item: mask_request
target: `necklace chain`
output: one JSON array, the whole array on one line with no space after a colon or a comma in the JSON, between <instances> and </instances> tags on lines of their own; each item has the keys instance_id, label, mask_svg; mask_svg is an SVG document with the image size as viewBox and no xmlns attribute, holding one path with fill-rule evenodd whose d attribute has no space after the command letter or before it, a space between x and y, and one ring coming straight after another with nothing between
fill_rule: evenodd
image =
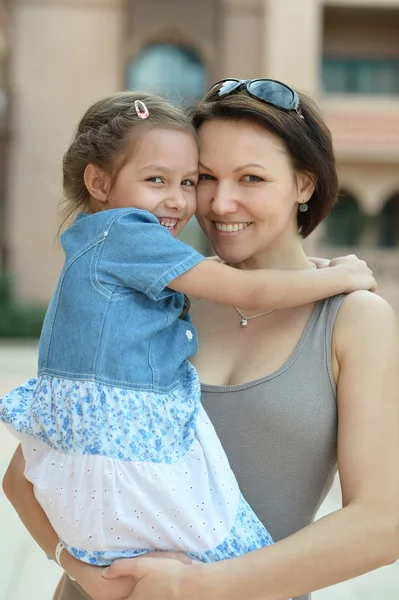
<instances>
[{"instance_id":1,"label":"necklace chain","mask_svg":"<svg viewBox=\"0 0 399 600\"><path fill-rule=\"evenodd\" d=\"M261 313L255 315L249 316L244 315L242 311L238 308L234 306L235 309L239 315L240 315L241 319L240 323L241 327L245 327L248 325L248 321L252 319L255 319L259 317L265 316L275 311L277 309L271 309ZM312 269L317 269L317 268L316 264L311 261L309 261L309 262L312 267Z\"/></svg>"},{"instance_id":2,"label":"necklace chain","mask_svg":"<svg viewBox=\"0 0 399 600\"><path fill-rule=\"evenodd\" d=\"M255 315L249 316L244 315L237 307L234 307L238 314L242 317L241 326L246 326L246 325L249 320L257 318L272 313L276 309L271 309L269 310Z\"/></svg>"}]
</instances>

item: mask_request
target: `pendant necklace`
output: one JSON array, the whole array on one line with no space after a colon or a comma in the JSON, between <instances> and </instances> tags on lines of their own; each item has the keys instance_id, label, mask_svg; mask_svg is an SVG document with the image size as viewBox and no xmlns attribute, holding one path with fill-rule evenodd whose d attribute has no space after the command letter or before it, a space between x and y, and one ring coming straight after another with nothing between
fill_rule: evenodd
<instances>
[{"instance_id":1,"label":"pendant necklace","mask_svg":"<svg viewBox=\"0 0 399 600\"><path fill-rule=\"evenodd\" d=\"M245 328L248 324L249 320L268 315L276 310L277 309L271 309L267 311L254 315L250 316L246 316L240 309L234 306L235 309L240 316L241 317L240 326ZM309 261L312 267L312 269L317 269L317 268L316 264L310 261Z\"/></svg>"}]
</instances>

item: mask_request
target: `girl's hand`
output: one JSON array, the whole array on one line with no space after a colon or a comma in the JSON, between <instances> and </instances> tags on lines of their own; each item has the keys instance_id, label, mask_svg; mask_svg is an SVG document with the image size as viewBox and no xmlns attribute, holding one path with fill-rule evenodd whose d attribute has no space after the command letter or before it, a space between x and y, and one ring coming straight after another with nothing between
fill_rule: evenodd
<instances>
[{"instance_id":1,"label":"girl's hand","mask_svg":"<svg viewBox=\"0 0 399 600\"><path fill-rule=\"evenodd\" d=\"M368 290L375 293L377 289L377 284L372 272L368 267L365 261L361 260L355 255L347 255L347 256L335 258L330 261L329 267L339 269L343 272L350 275L347 288L344 293L350 293L359 290Z\"/></svg>"},{"instance_id":2,"label":"girl's hand","mask_svg":"<svg viewBox=\"0 0 399 600\"><path fill-rule=\"evenodd\" d=\"M313 263L315 264L318 269L323 268L330 266L330 259L315 257L308 257L308 260Z\"/></svg>"},{"instance_id":3,"label":"girl's hand","mask_svg":"<svg viewBox=\"0 0 399 600\"><path fill-rule=\"evenodd\" d=\"M175 552L176 560L170 558L174 553L167 553L169 558L164 558L166 553L151 553L151 556L157 555L158 560L152 561L150 555L142 558L116 560L109 568L103 570L103 579L125 578L132 575L136 583L134 590L126 600L203 600L203 596L198 582L202 579L198 576L199 562L193 561L184 555ZM190 561L191 565L182 563ZM186 560L181 561L182 555Z\"/></svg>"}]
</instances>

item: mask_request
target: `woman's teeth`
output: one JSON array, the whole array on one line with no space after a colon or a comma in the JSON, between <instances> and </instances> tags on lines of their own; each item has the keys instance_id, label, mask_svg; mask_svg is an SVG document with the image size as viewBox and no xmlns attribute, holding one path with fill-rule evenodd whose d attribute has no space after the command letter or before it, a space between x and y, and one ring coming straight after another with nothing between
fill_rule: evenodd
<instances>
[{"instance_id":1,"label":"woman's teeth","mask_svg":"<svg viewBox=\"0 0 399 600\"><path fill-rule=\"evenodd\" d=\"M161 225L167 228L173 229L176 225L177 224L177 220L172 221L172 220L165 219L161 219L160 222Z\"/></svg>"},{"instance_id":2,"label":"woman's teeth","mask_svg":"<svg viewBox=\"0 0 399 600\"><path fill-rule=\"evenodd\" d=\"M228 233L240 231L247 228L247 227L253 223L249 222L239 223L230 224L215 222L215 225L216 229L222 232L228 232Z\"/></svg>"}]
</instances>

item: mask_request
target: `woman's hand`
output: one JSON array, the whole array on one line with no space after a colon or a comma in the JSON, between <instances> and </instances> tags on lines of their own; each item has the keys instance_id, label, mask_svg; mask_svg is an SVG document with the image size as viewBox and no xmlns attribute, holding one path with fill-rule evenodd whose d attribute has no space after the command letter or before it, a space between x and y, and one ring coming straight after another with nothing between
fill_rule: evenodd
<instances>
[{"instance_id":1,"label":"woman's hand","mask_svg":"<svg viewBox=\"0 0 399 600\"><path fill-rule=\"evenodd\" d=\"M126 600L134 590L135 584L135 579L131 576L126 576L115 578L112 580L105 580L102 575L103 567L94 566L79 561L73 562L69 560L69 556L65 552L65 559L63 556L62 564L65 569L76 581L85 592L89 595L92 600Z\"/></svg>"},{"instance_id":2,"label":"woman's hand","mask_svg":"<svg viewBox=\"0 0 399 600\"><path fill-rule=\"evenodd\" d=\"M203 600L199 583L199 566L203 563L192 561L186 556L178 553L153 553L142 558L116 560L108 569L103 570L103 578L108 581L133 576L136 586L131 594L126 600ZM151 560L154 556L159 560ZM185 559L181 560L183 555Z\"/></svg>"},{"instance_id":3,"label":"woman's hand","mask_svg":"<svg viewBox=\"0 0 399 600\"><path fill-rule=\"evenodd\" d=\"M73 561L72 569L68 563L72 562L66 553L63 565L65 568L89 596L94 600L126 600L132 597L131 595L135 587L136 581L135 570L134 566L141 558L122 559L117 560L107 569L100 567L89 565L85 563ZM153 560L161 558L162 562L165 561L181 564L192 564L192 560L188 556L183 553L173 552L151 552L145 556L153 565ZM126 564L120 568L119 563ZM131 565L130 572L127 565Z\"/></svg>"}]
</instances>

